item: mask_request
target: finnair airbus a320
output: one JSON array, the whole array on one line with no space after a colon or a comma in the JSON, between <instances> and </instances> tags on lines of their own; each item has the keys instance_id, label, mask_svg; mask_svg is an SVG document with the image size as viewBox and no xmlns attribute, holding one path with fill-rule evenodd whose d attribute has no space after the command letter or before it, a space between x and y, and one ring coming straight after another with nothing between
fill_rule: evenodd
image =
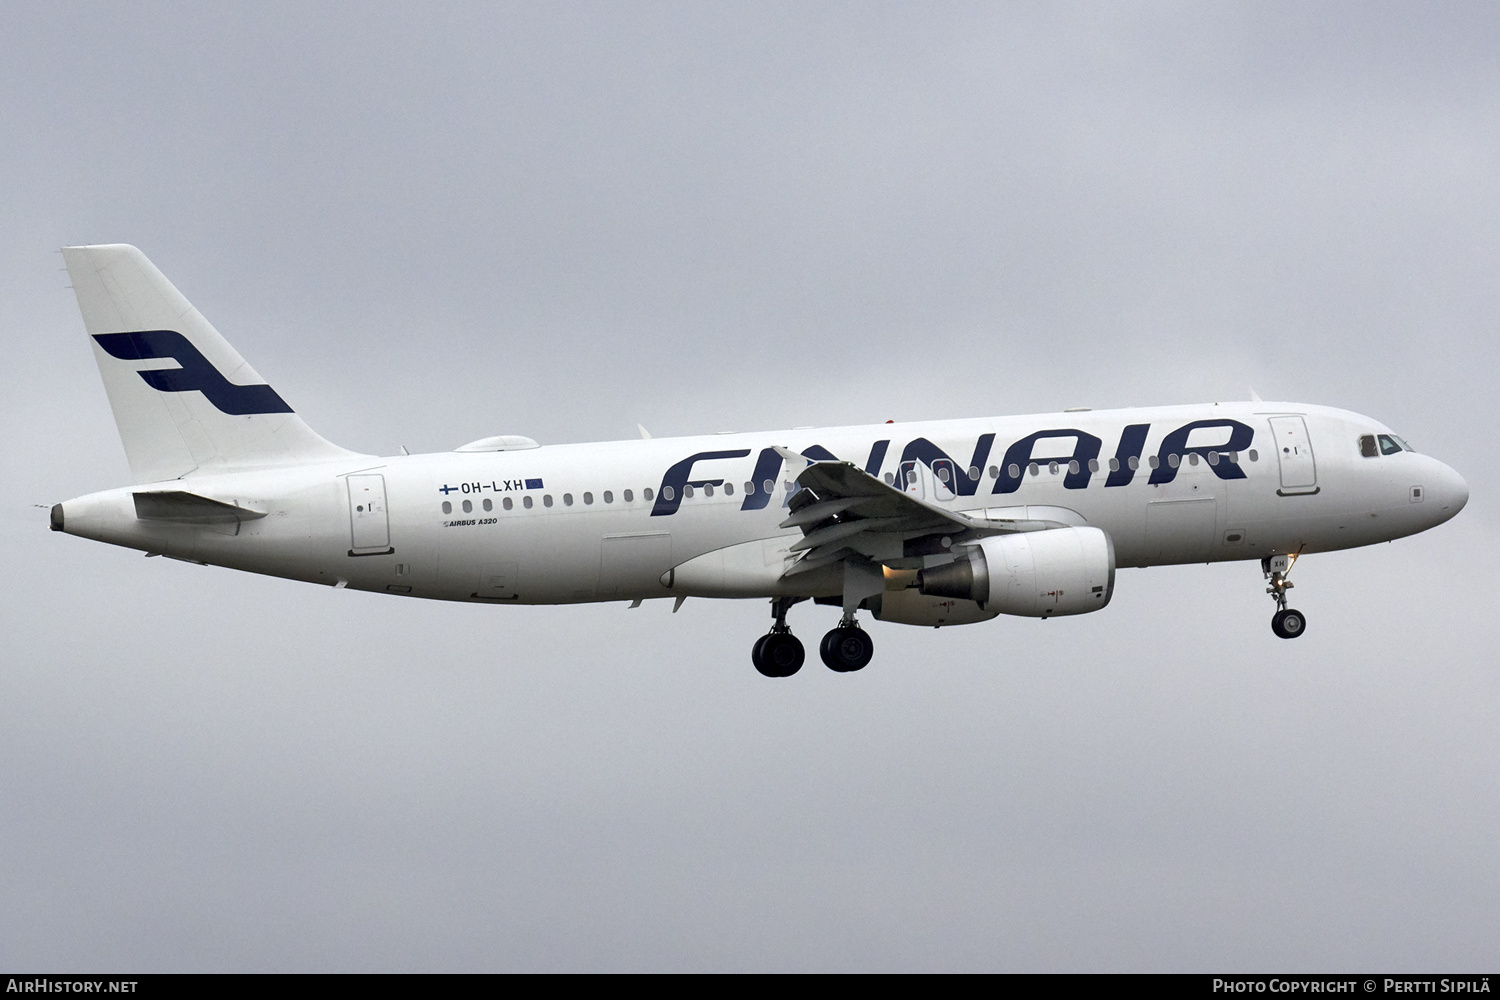
<instances>
[{"instance_id":1,"label":"finnair airbus a320","mask_svg":"<svg viewBox=\"0 0 1500 1000\"><path fill-rule=\"evenodd\" d=\"M821 659L836 672L859 670L870 661L874 645L855 617L862 608L879 620L925 627L977 623L1003 614L1045 618L1099 611L1110 603L1118 567L1258 559L1277 607L1271 627L1283 639L1302 635L1306 617L1287 606L1288 572L1299 555L1367 545L1420 532L1452 518L1469 499L1465 480L1368 417L1330 407L1258 401L546 446L513 434L487 438L445 453L380 457L349 452L319 437L135 247L108 245L62 250L136 484L54 505L51 529L164 556L310 582L415 597L500 604L553 604L697 597L770 599L774 625L753 645L752 662L767 677L790 676L804 663L803 646L786 625L787 609L804 599L841 608L842 616L821 642Z\"/></svg>"}]
</instances>

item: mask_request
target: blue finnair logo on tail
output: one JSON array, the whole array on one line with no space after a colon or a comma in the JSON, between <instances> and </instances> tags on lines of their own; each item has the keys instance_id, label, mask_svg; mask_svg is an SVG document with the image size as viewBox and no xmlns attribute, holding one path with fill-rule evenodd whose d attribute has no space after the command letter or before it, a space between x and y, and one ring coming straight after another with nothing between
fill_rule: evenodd
<instances>
[{"instance_id":1,"label":"blue finnair logo on tail","mask_svg":"<svg viewBox=\"0 0 1500 1000\"><path fill-rule=\"evenodd\" d=\"M130 361L171 358L182 366L176 369L138 371L147 384L162 392L200 391L209 402L225 414L238 415L294 412L269 385L236 385L231 383L178 331L156 330L93 335L100 346L114 358Z\"/></svg>"}]
</instances>

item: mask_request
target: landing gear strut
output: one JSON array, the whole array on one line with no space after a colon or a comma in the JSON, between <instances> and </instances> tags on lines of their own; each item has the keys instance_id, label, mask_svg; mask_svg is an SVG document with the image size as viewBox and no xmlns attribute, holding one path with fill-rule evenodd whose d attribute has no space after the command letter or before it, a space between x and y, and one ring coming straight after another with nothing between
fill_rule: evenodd
<instances>
[{"instance_id":1,"label":"landing gear strut","mask_svg":"<svg viewBox=\"0 0 1500 1000\"><path fill-rule=\"evenodd\" d=\"M1279 638L1290 639L1298 637L1305 631L1306 617L1299 611L1288 608L1286 592L1294 586L1287 578L1297 558L1294 554L1271 556L1262 559L1262 570L1269 582L1266 592L1274 598L1278 609L1272 619L1272 630Z\"/></svg>"},{"instance_id":2,"label":"landing gear strut","mask_svg":"<svg viewBox=\"0 0 1500 1000\"><path fill-rule=\"evenodd\" d=\"M752 649L752 661L759 672L768 677L787 677L796 673L801 667L805 659L805 652L802 644L791 632L785 620L787 612L797 598L774 598L771 603L771 611L774 621L771 631L757 640Z\"/></svg>"},{"instance_id":3,"label":"landing gear strut","mask_svg":"<svg viewBox=\"0 0 1500 1000\"><path fill-rule=\"evenodd\" d=\"M869 663L873 655L873 642L851 614L847 614L836 627L825 635L820 645L820 654L823 661L829 668L837 672L850 672L859 670Z\"/></svg>"}]
</instances>

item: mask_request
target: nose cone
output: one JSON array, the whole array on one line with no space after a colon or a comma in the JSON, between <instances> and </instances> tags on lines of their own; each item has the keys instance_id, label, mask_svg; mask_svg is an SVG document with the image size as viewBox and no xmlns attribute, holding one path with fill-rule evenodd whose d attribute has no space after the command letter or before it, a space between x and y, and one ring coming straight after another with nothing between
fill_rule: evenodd
<instances>
[{"instance_id":1,"label":"nose cone","mask_svg":"<svg viewBox=\"0 0 1500 1000\"><path fill-rule=\"evenodd\" d=\"M1429 528L1435 528L1456 515L1469 501L1469 485L1460 474L1437 460L1428 456L1427 465L1422 474L1425 497L1419 510L1419 516Z\"/></svg>"},{"instance_id":2,"label":"nose cone","mask_svg":"<svg viewBox=\"0 0 1500 1000\"><path fill-rule=\"evenodd\" d=\"M1454 517L1467 504L1469 497L1469 486L1462 476L1445 464L1435 463L1437 467L1435 481L1429 489L1429 495L1438 516L1436 524Z\"/></svg>"}]
</instances>

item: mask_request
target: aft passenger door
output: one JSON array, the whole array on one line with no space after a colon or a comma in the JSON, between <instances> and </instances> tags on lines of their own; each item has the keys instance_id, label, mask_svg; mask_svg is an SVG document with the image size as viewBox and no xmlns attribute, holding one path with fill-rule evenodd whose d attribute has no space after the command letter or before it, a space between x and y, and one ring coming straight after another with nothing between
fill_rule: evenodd
<instances>
[{"instance_id":1,"label":"aft passenger door","mask_svg":"<svg viewBox=\"0 0 1500 1000\"><path fill-rule=\"evenodd\" d=\"M1282 495L1314 493L1318 491L1314 454L1306 424L1303 416L1280 416L1269 418L1279 462Z\"/></svg>"},{"instance_id":2,"label":"aft passenger door","mask_svg":"<svg viewBox=\"0 0 1500 1000\"><path fill-rule=\"evenodd\" d=\"M351 526L351 556L385 554L393 552L390 542L385 483L383 475L376 474L348 475L347 485Z\"/></svg>"}]
</instances>

